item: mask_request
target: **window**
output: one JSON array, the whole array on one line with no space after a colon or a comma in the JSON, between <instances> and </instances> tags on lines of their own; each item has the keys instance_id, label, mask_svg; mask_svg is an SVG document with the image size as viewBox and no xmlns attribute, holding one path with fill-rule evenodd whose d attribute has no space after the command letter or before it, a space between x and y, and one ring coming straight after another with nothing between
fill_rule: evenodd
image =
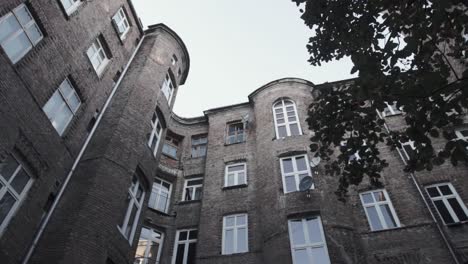
<instances>
[{"instance_id":1,"label":"window","mask_svg":"<svg viewBox=\"0 0 468 264\"><path fill-rule=\"evenodd\" d=\"M178 230L176 234L174 253L172 260L172 264L191 264L195 263L196 251L197 235L197 230L193 229L188 229L184 230Z\"/></svg>"},{"instance_id":2,"label":"window","mask_svg":"<svg viewBox=\"0 0 468 264\"><path fill-rule=\"evenodd\" d=\"M156 156L162 131L162 127L157 114L156 111L153 114L151 122L151 131L149 135L148 145L152 151L153 152L153 156Z\"/></svg>"},{"instance_id":3,"label":"window","mask_svg":"<svg viewBox=\"0 0 468 264\"><path fill-rule=\"evenodd\" d=\"M468 142L468 128L460 128L455 130L456 139L459 140L463 140L467 142ZM467 151L468 150L468 146L466 146Z\"/></svg>"},{"instance_id":4,"label":"window","mask_svg":"<svg viewBox=\"0 0 468 264\"><path fill-rule=\"evenodd\" d=\"M443 220L445 224L450 224L468 221L468 210L453 186L451 183L442 183L431 185L426 187L426 190L440 216Z\"/></svg>"},{"instance_id":5,"label":"window","mask_svg":"<svg viewBox=\"0 0 468 264\"><path fill-rule=\"evenodd\" d=\"M391 105L387 102L383 102L387 105L382 113L382 117L386 117L391 116L398 115L402 113L401 108L400 110L397 106L397 102L395 100Z\"/></svg>"},{"instance_id":6,"label":"window","mask_svg":"<svg viewBox=\"0 0 468 264\"><path fill-rule=\"evenodd\" d=\"M169 75L170 74L166 74L166 78L165 79L162 87L161 90L165 96L169 105L170 105L173 93L174 87L172 83L172 81Z\"/></svg>"},{"instance_id":7,"label":"window","mask_svg":"<svg viewBox=\"0 0 468 264\"><path fill-rule=\"evenodd\" d=\"M200 200L201 198L202 193L203 179L201 178L195 178L193 179L186 179L184 184L183 195L182 200L185 201Z\"/></svg>"},{"instance_id":8,"label":"window","mask_svg":"<svg viewBox=\"0 0 468 264\"><path fill-rule=\"evenodd\" d=\"M31 50L33 46L36 46L43 37L43 35L39 27L30 13L25 4L21 4L12 11L0 18L0 44L8 57L13 63L17 62Z\"/></svg>"},{"instance_id":9,"label":"window","mask_svg":"<svg viewBox=\"0 0 468 264\"><path fill-rule=\"evenodd\" d=\"M68 125L73 118L81 104L80 98L78 96L73 86L68 78L61 83L59 87L43 107L43 110L58 133L62 135Z\"/></svg>"},{"instance_id":10,"label":"window","mask_svg":"<svg viewBox=\"0 0 468 264\"><path fill-rule=\"evenodd\" d=\"M225 187L233 186L247 183L247 176L246 163L235 163L237 164L227 165L225 168Z\"/></svg>"},{"instance_id":11,"label":"window","mask_svg":"<svg viewBox=\"0 0 468 264\"><path fill-rule=\"evenodd\" d=\"M167 213L168 211L170 199L171 189L171 184L163 180L156 178L155 177L149 201L149 207L162 212Z\"/></svg>"},{"instance_id":12,"label":"window","mask_svg":"<svg viewBox=\"0 0 468 264\"><path fill-rule=\"evenodd\" d=\"M248 252L248 219L247 214L237 214L223 217L223 226L222 249L222 254L225 255L239 253Z\"/></svg>"},{"instance_id":13,"label":"window","mask_svg":"<svg viewBox=\"0 0 468 264\"><path fill-rule=\"evenodd\" d=\"M119 35L120 39L124 39L130 28L130 24L129 23L125 12L123 7L121 7L118 11L112 18L113 23Z\"/></svg>"},{"instance_id":14,"label":"window","mask_svg":"<svg viewBox=\"0 0 468 264\"><path fill-rule=\"evenodd\" d=\"M145 195L143 188L139 180L135 174L132 179L132 182L128 192L126 204L127 204L127 208L120 225L118 228L125 238L129 241L130 245L131 245L134 237L140 214Z\"/></svg>"},{"instance_id":15,"label":"window","mask_svg":"<svg viewBox=\"0 0 468 264\"><path fill-rule=\"evenodd\" d=\"M414 141L410 140L409 141L402 143L400 143L402 147L402 150L404 154L404 158L407 160L411 160L415 155L416 153L416 149L414 145Z\"/></svg>"},{"instance_id":16,"label":"window","mask_svg":"<svg viewBox=\"0 0 468 264\"><path fill-rule=\"evenodd\" d=\"M365 211L371 230L374 231L399 227L400 225L399 219L397 217L392 204L386 191L387 190L381 189L383 190L375 190L367 192L360 193L361 201Z\"/></svg>"},{"instance_id":17,"label":"window","mask_svg":"<svg viewBox=\"0 0 468 264\"><path fill-rule=\"evenodd\" d=\"M21 164L16 160L14 156L8 155L4 161L0 162L0 234L4 231L6 227L18 208L21 202L24 200L33 180L25 170Z\"/></svg>"},{"instance_id":18,"label":"window","mask_svg":"<svg viewBox=\"0 0 468 264\"><path fill-rule=\"evenodd\" d=\"M288 225L292 257L294 264L311 263L329 264L330 262L322 225L320 217L316 216L317 217L311 217L300 219L289 220Z\"/></svg>"},{"instance_id":19,"label":"window","mask_svg":"<svg viewBox=\"0 0 468 264\"><path fill-rule=\"evenodd\" d=\"M69 15L76 11L79 6L81 5L82 1L83 0L60 0L67 15Z\"/></svg>"},{"instance_id":20,"label":"window","mask_svg":"<svg viewBox=\"0 0 468 264\"><path fill-rule=\"evenodd\" d=\"M245 141L245 123L241 122L235 122L227 125L227 131L226 144L231 144L243 142Z\"/></svg>"},{"instance_id":21,"label":"window","mask_svg":"<svg viewBox=\"0 0 468 264\"><path fill-rule=\"evenodd\" d=\"M290 136L302 135L296 107L293 101L284 99L282 99L277 102L273 106L275 126L276 130L276 138L282 138Z\"/></svg>"},{"instance_id":22,"label":"window","mask_svg":"<svg viewBox=\"0 0 468 264\"><path fill-rule=\"evenodd\" d=\"M176 136L168 131L167 135L166 136L165 143L163 146L162 152L166 155L172 158L177 160L178 159L177 154L179 143L179 139L176 138Z\"/></svg>"},{"instance_id":23,"label":"window","mask_svg":"<svg viewBox=\"0 0 468 264\"><path fill-rule=\"evenodd\" d=\"M92 64L94 69L98 75L102 74L103 71L106 65L108 64L109 60L108 56L105 51L103 45L103 37L99 36L92 44L90 48L87 51L87 55Z\"/></svg>"},{"instance_id":24,"label":"window","mask_svg":"<svg viewBox=\"0 0 468 264\"><path fill-rule=\"evenodd\" d=\"M310 169L308 159L306 155L297 155L299 156L286 157L280 159L280 164L283 182L284 193L294 192L299 190L299 184L302 179L307 176L312 176ZM315 188L312 184L311 189Z\"/></svg>"},{"instance_id":25,"label":"window","mask_svg":"<svg viewBox=\"0 0 468 264\"><path fill-rule=\"evenodd\" d=\"M135 256L134 264L159 264L163 242L163 237L164 239L163 233L157 231L149 228L143 227L140 236Z\"/></svg>"},{"instance_id":26,"label":"window","mask_svg":"<svg viewBox=\"0 0 468 264\"><path fill-rule=\"evenodd\" d=\"M202 157L206 156L207 146L207 136L205 135L198 135L196 136L192 136L192 140L191 145L192 145L191 152L191 157L193 158Z\"/></svg>"}]
</instances>

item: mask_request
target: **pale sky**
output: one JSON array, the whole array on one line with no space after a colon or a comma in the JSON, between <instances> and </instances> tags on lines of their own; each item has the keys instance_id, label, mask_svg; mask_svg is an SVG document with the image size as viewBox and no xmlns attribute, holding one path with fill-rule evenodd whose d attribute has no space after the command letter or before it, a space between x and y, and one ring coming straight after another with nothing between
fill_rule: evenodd
<instances>
[{"instance_id":1,"label":"pale sky","mask_svg":"<svg viewBox=\"0 0 468 264\"><path fill-rule=\"evenodd\" d=\"M350 78L351 61L347 60L326 64L319 67L313 67L306 61L309 57L306 48L307 41L311 33L300 18L299 10L291 0L132 0L144 26L160 23L164 23L176 32L187 46L191 62L188 78L185 85L179 87L174 109L175 114L186 117L202 116L204 110L248 101L247 95L263 85L274 80L286 77L296 77L305 79L317 84Z\"/></svg>"}]
</instances>

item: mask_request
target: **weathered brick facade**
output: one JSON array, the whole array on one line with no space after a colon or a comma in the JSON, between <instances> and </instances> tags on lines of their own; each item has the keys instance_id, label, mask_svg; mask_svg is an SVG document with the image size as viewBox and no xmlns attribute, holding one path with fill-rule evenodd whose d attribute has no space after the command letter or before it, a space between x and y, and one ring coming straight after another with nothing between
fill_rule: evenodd
<instances>
[{"instance_id":1,"label":"weathered brick facade","mask_svg":"<svg viewBox=\"0 0 468 264\"><path fill-rule=\"evenodd\" d=\"M338 202L334 193L337 183L336 178L325 175L322 163L313 172L315 188L308 192L292 192L285 194L280 163L281 158L302 154L312 158L309 148L311 132L305 121L309 104L314 100L313 92L322 87L301 79L285 78L264 85L249 95L248 102L205 111L204 116L184 119L171 112L177 92L185 82L190 66L187 49L177 34L161 23L143 31L130 1L83 1L73 14L67 15L59 1L36 0L25 2L44 35L43 39L15 64L11 62L4 50L0 48L0 162L13 154L33 178L31 187L0 234L0 263L120 263L132 263L142 227L151 228L163 234L158 264L174 263L176 231L183 229L198 229L196 264L245 263L293 263L287 220L320 215L330 263L438 263L455 263L441 234L445 235L460 263L468 263L468 227L466 223L444 225L423 187L432 183L451 182L464 204L468 203L467 167L454 167L446 163L430 172L422 172L411 175L403 172L404 163L399 153L382 146L380 150L390 164L382 179L401 225L397 228L372 232L358 194L369 189L367 182L352 188L348 203ZM42 109L62 81L70 78L82 103L61 137L56 131ZM248 214L248 252L229 255L222 255L223 217L232 214ZM273 104L283 97L295 102L299 119L301 135L280 138L276 137ZM120 228L128 207L127 199L134 174L142 185L145 196L133 234L127 239ZM100 34L105 41L107 50L111 55L110 62L98 77L85 53ZM155 177L171 184L168 208L165 212L148 206ZM246 163L246 184L225 187L225 167L236 162ZM183 201L185 179L203 178L203 191L201 200ZM119 38L111 19L123 5L131 28L123 41ZM240 120L245 126L245 141L233 144L226 144L227 125ZM207 134L207 152L203 157L192 157L192 137ZM155 116L159 120L162 130L156 153L148 146ZM176 157L161 153L168 130L178 141ZM7 0L0 3L0 19L25 1ZM403 129L401 115L385 118L389 130ZM169 103L162 88L168 75L175 89ZM150 263L156 263L154 255Z\"/></svg>"}]
</instances>

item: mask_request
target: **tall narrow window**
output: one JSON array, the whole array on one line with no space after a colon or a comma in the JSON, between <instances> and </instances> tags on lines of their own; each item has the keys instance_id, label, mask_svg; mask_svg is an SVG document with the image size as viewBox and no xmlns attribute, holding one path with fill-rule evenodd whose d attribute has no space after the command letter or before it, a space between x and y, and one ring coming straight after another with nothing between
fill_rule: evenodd
<instances>
[{"instance_id":1,"label":"tall narrow window","mask_svg":"<svg viewBox=\"0 0 468 264\"><path fill-rule=\"evenodd\" d=\"M300 219L288 220L289 229L289 233L292 257L294 264L316 263L325 264L331 263L329 257L321 220L317 215L316 217L311 217Z\"/></svg>"},{"instance_id":2,"label":"tall narrow window","mask_svg":"<svg viewBox=\"0 0 468 264\"><path fill-rule=\"evenodd\" d=\"M170 74L166 74L166 76L162 87L161 90L165 96L169 105L171 104L171 101L173 93L174 87L171 79L169 75Z\"/></svg>"},{"instance_id":3,"label":"tall narrow window","mask_svg":"<svg viewBox=\"0 0 468 264\"><path fill-rule=\"evenodd\" d=\"M445 224L450 224L468 221L468 210L453 186L451 183L441 183L432 185L426 187L426 190L440 216L443 220Z\"/></svg>"},{"instance_id":4,"label":"tall narrow window","mask_svg":"<svg viewBox=\"0 0 468 264\"><path fill-rule=\"evenodd\" d=\"M60 135L62 135L68 125L73 118L81 104L80 98L78 96L73 86L68 78L61 83L59 87L54 93L44 106L43 110L48 117L53 126Z\"/></svg>"},{"instance_id":5,"label":"tall narrow window","mask_svg":"<svg viewBox=\"0 0 468 264\"><path fill-rule=\"evenodd\" d=\"M134 264L159 264L161 254L161 250L163 245L163 240L164 238L163 233L157 231L149 228L143 227L140 236L135 256Z\"/></svg>"},{"instance_id":6,"label":"tall narrow window","mask_svg":"<svg viewBox=\"0 0 468 264\"><path fill-rule=\"evenodd\" d=\"M121 7L118 11L112 18L112 20L116 29L117 29L120 39L124 39L130 28L130 25L127 18L125 11L123 7Z\"/></svg>"},{"instance_id":7,"label":"tall narrow window","mask_svg":"<svg viewBox=\"0 0 468 264\"><path fill-rule=\"evenodd\" d=\"M281 99L274 104L273 108L276 133L276 138L282 138L290 136L302 135L302 133L295 104L292 100Z\"/></svg>"},{"instance_id":8,"label":"tall narrow window","mask_svg":"<svg viewBox=\"0 0 468 264\"><path fill-rule=\"evenodd\" d=\"M145 195L144 190L139 180L137 175L133 175L131 186L128 191L127 200L126 204L127 204L126 211L121 221L121 225L118 227L123 236L128 240L131 246L133 241L135 232L138 222L139 218Z\"/></svg>"},{"instance_id":9,"label":"tall narrow window","mask_svg":"<svg viewBox=\"0 0 468 264\"><path fill-rule=\"evenodd\" d=\"M312 176L310 169L308 160L307 155L299 155L297 156L286 157L280 159L280 163L282 175L284 193L294 192L299 190L299 184L302 179L307 176ZM313 184L310 189L314 188Z\"/></svg>"},{"instance_id":10,"label":"tall narrow window","mask_svg":"<svg viewBox=\"0 0 468 264\"><path fill-rule=\"evenodd\" d=\"M43 34L25 4L21 4L12 11L0 18L0 44L8 57L13 63L17 62L31 50L33 46L36 46L43 37Z\"/></svg>"},{"instance_id":11,"label":"tall narrow window","mask_svg":"<svg viewBox=\"0 0 468 264\"><path fill-rule=\"evenodd\" d=\"M172 158L177 160L178 158L177 151L178 153L179 143L179 138L174 134L169 131L168 131L165 139L165 143L164 143L162 152L166 155Z\"/></svg>"},{"instance_id":12,"label":"tall narrow window","mask_svg":"<svg viewBox=\"0 0 468 264\"><path fill-rule=\"evenodd\" d=\"M404 158L407 160L411 160L414 156L416 153L416 149L414 145L414 141L410 140L409 141L402 143L401 142L402 152L403 150Z\"/></svg>"},{"instance_id":13,"label":"tall narrow window","mask_svg":"<svg viewBox=\"0 0 468 264\"><path fill-rule=\"evenodd\" d=\"M228 165L225 168L225 187L233 186L237 185L246 184L247 182L247 168L246 163L238 163L234 164Z\"/></svg>"},{"instance_id":14,"label":"tall narrow window","mask_svg":"<svg viewBox=\"0 0 468 264\"><path fill-rule=\"evenodd\" d=\"M69 15L76 11L79 6L81 5L82 1L83 0L60 0L67 15Z\"/></svg>"},{"instance_id":15,"label":"tall narrow window","mask_svg":"<svg viewBox=\"0 0 468 264\"><path fill-rule=\"evenodd\" d=\"M109 58L103 46L103 38L104 37L100 36L99 37L95 39L91 46L87 51L87 55L89 59L92 64L94 69L98 75L101 75L104 69L108 63L109 62Z\"/></svg>"},{"instance_id":16,"label":"tall narrow window","mask_svg":"<svg viewBox=\"0 0 468 264\"><path fill-rule=\"evenodd\" d=\"M171 191L171 185L170 183L165 181L155 177L149 201L149 207L162 212L167 213L168 211L170 199Z\"/></svg>"},{"instance_id":17,"label":"tall narrow window","mask_svg":"<svg viewBox=\"0 0 468 264\"><path fill-rule=\"evenodd\" d=\"M400 223L386 190L381 190L375 190L367 192L360 193L361 201L365 211L370 227L372 231L395 228L400 226Z\"/></svg>"},{"instance_id":18,"label":"tall narrow window","mask_svg":"<svg viewBox=\"0 0 468 264\"><path fill-rule=\"evenodd\" d=\"M33 180L18 161L12 155L8 155L4 161L0 162L0 235L4 231L10 221L23 200L24 200Z\"/></svg>"},{"instance_id":19,"label":"tall narrow window","mask_svg":"<svg viewBox=\"0 0 468 264\"><path fill-rule=\"evenodd\" d=\"M243 142L245 141L245 123L241 122L235 122L227 124L226 144L231 144Z\"/></svg>"},{"instance_id":20,"label":"tall narrow window","mask_svg":"<svg viewBox=\"0 0 468 264\"><path fill-rule=\"evenodd\" d=\"M248 219L247 214L237 214L223 217L223 231L222 250L222 254L225 255L239 253L248 252Z\"/></svg>"},{"instance_id":21,"label":"tall narrow window","mask_svg":"<svg viewBox=\"0 0 468 264\"><path fill-rule=\"evenodd\" d=\"M203 179L201 178L194 178L192 179L186 179L184 185L183 196L182 200L185 201L199 200L201 199L203 183Z\"/></svg>"},{"instance_id":22,"label":"tall narrow window","mask_svg":"<svg viewBox=\"0 0 468 264\"><path fill-rule=\"evenodd\" d=\"M156 110L153 114L151 122L151 131L149 135L148 144L153 153L153 156L156 156L161 136L162 131L162 127L157 113L156 114Z\"/></svg>"},{"instance_id":23,"label":"tall narrow window","mask_svg":"<svg viewBox=\"0 0 468 264\"><path fill-rule=\"evenodd\" d=\"M176 234L174 253L172 260L172 264L194 264L196 255L196 247L198 231L194 229L187 229L185 230L178 230Z\"/></svg>"},{"instance_id":24,"label":"tall narrow window","mask_svg":"<svg viewBox=\"0 0 468 264\"><path fill-rule=\"evenodd\" d=\"M202 157L206 156L207 146L207 136L205 135L195 135L197 136L192 136L192 140L191 143L192 147L191 150L191 154L192 158Z\"/></svg>"}]
</instances>

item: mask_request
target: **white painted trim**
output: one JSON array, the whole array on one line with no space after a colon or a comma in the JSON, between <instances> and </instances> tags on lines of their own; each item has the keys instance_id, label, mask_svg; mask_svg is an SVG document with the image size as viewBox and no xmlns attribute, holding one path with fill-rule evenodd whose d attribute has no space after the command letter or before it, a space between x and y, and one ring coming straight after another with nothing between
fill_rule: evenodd
<instances>
[{"instance_id":1,"label":"white painted trim","mask_svg":"<svg viewBox=\"0 0 468 264\"><path fill-rule=\"evenodd\" d=\"M276 139L285 138L279 136L278 124L277 121L275 109L281 109L283 116L284 122L281 126L285 125L287 137L292 136L290 127L293 123L298 125L299 135L303 135L303 132L301 127L298 113L296 105L294 101L289 99L283 98L276 100L273 104L272 109L276 135ZM290 121L288 120L287 111L285 103L286 101L291 102L294 109L294 110L296 121ZM281 101L281 106L274 106Z\"/></svg>"},{"instance_id":2,"label":"white painted trim","mask_svg":"<svg viewBox=\"0 0 468 264\"><path fill-rule=\"evenodd\" d=\"M238 163L229 164L225 165L224 186L225 187L235 186L243 184L247 184L248 180L247 175L247 163L245 162L240 162ZM234 184L232 185L228 185L228 169L231 167L240 166L238 165L243 165L244 169L243 170L234 172ZM245 182L241 183L239 181L239 174L240 172L244 172L244 176Z\"/></svg>"},{"instance_id":3,"label":"white painted trim","mask_svg":"<svg viewBox=\"0 0 468 264\"><path fill-rule=\"evenodd\" d=\"M148 207L149 207L155 210L165 213L167 213L169 209L170 202L172 191L172 184L169 182L160 178L156 177L155 176L155 180L161 181L161 187L159 187L159 191L158 193L154 193L153 191L154 187L155 184L159 184L160 183L153 182L153 185L151 186L150 201L153 194L156 195L156 198L154 206L153 206L148 203ZM165 183L169 185L168 195L164 211L162 211L156 207L159 201L162 191L162 189L161 188L163 183Z\"/></svg>"},{"instance_id":4,"label":"white painted trim","mask_svg":"<svg viewBox=\"0 0 468 264\"><path fill-rule=\"evenodd\" d=\"M306 166L307 170L309 176L313 177L312 173L311 172L309 160L307 154L300 154L302 155L297 155L284 157L280 158L280 162L281 176L283 184L283 191L286 195L286 193L295 192L295 191L287 191L286 186L286 182L285 178L290 176L294 176L295 180L296 186L297 191L299 191L299 187L300 181L299 174L304 172L306 171L299 171L298 172L296 159L299 157L305 157ZM286 159L291 159L293 167L293 172L285 173L284 171L283 160L285 160ZM314 189L315 187L315 183L311 185L310 189Z\"/></svg>"},{"instance_id":5,"label":"white painted trim","mask_svg":"<svg viewBox=\"0 0 468 264\"><path fill-rule=\"evenodd\" d=\"M401 227L401 224L388 194L386 190L384 189L376 189L378 190L373 190L360 193L360 197L361 203L365 212L366 217L371 231L379 231L373 229L367 210L368 207L373 207L375 208L382 228L381 230L392 229ZM381 213L380 205L388 205L392 215L394 222L395 220L396 227L389 227L386 222L382 212ZM384 195L386 200L377 202L373 194L375 192L382 192ZM365 204L364 202L363 195L366 194L370 194L374 202Z\"/></svg>"},{"instance_id":6,"label":"white painted trim","mask_svg":"<svg viewBox=\"0 0 468 264\"><path fill-rule=\"evenodd\" d=\"M189 247L189 245L193 243L197 243L198 239L198 232L197 235L197 239L189 239L190 231L199 231L196 229L179 229L181 230L177 230L174 242L173 253L171 264L175 264L177 253L179 243L180 244L184 244L184 254L182 263L185 264L187 263L187 259ZM183 231L187 231L187 239L181 242L180 243L179 239L180 232L185 232Z\"/></svg>"},{"instance_id":7,"label":"white painted trim","mask_svg":"<svg viewBox=\"0 0 468 264\"><path fill-rule=\"evenodd\" d=\"M443 183L434 184L426 186L425 187L426 191L434 206L437 212L444 223L445 225L449 224L445 222L445 221L434 202L437 201L441 200L444 204L444 205L449 212L450 215L454 221L454 223L458 223L462 221L458 218L458 217L450 204L449 205L448 199L455 198L466 215L468 216L468 209L456 190L450 182L445 182ZM432 187L436 187L440 195L439 197L431 197L427 189ZM452 193L451 195L443 195L439 188L441 186L448 186Z\"/></svg>"},{"instance_id":8,"label":"white painted trim","mask_svg":"<svg viewBox=\"0 0 468 264\"><path fill-rule=\"evenodd\" d=\"M198 180L203 180L203 178L199 177L200 178L195 178L185 179L184 184L182 196L182 201L192 201L196 199L188 200L185 199L186 195L186 189L188 188L193 188L192 195L192 197L195 197L196 189L199 188L203 188L203 182L202 184L192 185L189 187L188 186L188 182Z\"/></svg>"},{"instance_id":9,"label":"white painted trim","mask_svg":"<svg viewBox=\"0 0 468 264\"><path fill-rule=\"evenodd\" d=\"M223 217L222 242L222 255L229 255L241 253L249 252L249 241L248 214L246 213L241 213L243 214L239 214L227 215ZM243 252L238 251L237 246L238 239L237 238L237 230L242 228L246 228L246 245L247 251L241 251ZM232 253L226 253L225 245L226 243L225 241L226 237L225 232L229 230L233 230L233 238L234 252ZM230 217L234 217L234 225L231 227L226 227L226 219ZM237 217L239 217L240 216L245 216L245 224L243 225L237 225Z\"/></svg>"}]
</instances>

